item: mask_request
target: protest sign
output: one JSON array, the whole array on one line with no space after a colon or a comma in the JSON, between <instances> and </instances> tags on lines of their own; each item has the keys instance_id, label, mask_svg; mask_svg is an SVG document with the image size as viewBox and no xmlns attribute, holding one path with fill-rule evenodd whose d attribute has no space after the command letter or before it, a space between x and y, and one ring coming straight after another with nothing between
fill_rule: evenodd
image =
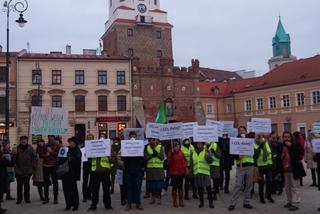
<instances>
[{"instance_id":1,"label":"protest sign","mask_svg":"<svg viewBox=\"0 0 320 214\"><path fill-rule=\"evenodd\" d=\"M129 137L130 132L135 132L137 136L136 140L143 140L145 139L144 134L144 129L142 128L127 128L125 129L124 130L124 139L126 140L130 140Z\"/></svg>"},{"instance_id":2,"label":"protest sign","mask_svg":"<svg viewBox=\"0 0 320 214\"><path fill-rule=\"evenodd\" d=\"M271 119L267 118L252 118L251 121L252 129L253 129L252 131L256 133L272 133L271 122L272 124Z\"/></svg>"},{"instance_id":3,"label":"protest sign","mask_svg":"<svg viewBox=\"0 0 320 214\"><path fill-rule=\"evenodd\" d=\"M218 137L217 133L218 128L217 125L212 125L214 126L195 126L194 129L194 142L210 142L214 141L216 142L218 141Z\"/></svg>"},{"instance_id":4,"label":"protest sign","mask_svg":"<svg viewBox=\"0 0 320 214\"><path fill-rule=\"evenodd\" d=\"M160 126L160 133L159 131L160 136L160 140L166 140L179 139L183 138L183 133L182 129L183 123L170 123L168 124L164 124Z\"/></svg>"},{"instance_id":5,"label":"protest sign","mask_svg":"<svg viewBox=\"0 0 320 214\"><path fill-rule=\"evenodd\" d=\"M206 121L206 126L217 126L217 133L218 137L222 137L224 129L224 123L222 122L208 119Z\"/></svg>"},{"instance_id":6,"label":"protest sign","mask_svg":"<svg viewBox=\"0 0 320 214\"><path fill-rule=\"evenodd\" d=\"M231 137L237 137L238 135L238 129L236 128L231 129L233 130L229 130L228 135L229 139Z\"/></svg>"},{"instance_id":7,"label":"protest sign","mask_svg":"<svg viewBox=\"0 0 320 214\"><path fill-rule=\"evenodd\" d=\"M188 138L193 137L193 135L194 127L198 125L198 123L196 122L192 122L188 123L183 123L182 129L183 131L183 138Z\"/></svg>"},{"instance_id":8,"label":"protest sign","mask_svg":"<svg viewBox=\"0 0 320 214\"><path fill-rule=\"evenodd\" d=\"M312 125L312 131L315 133L320 134L320 122L314 122Z\"/></svg>"},{"instance_id":9,"label":"protest sign","mask_svg":"<svg viewBox=\"0 0 320 214\"><path fill-rule=\"evenodd\" d=\"M32 107L31 118L31 134L38 135L55 135L59 136L66 135L68 130L68 110L64 108L39 107Z\"/></svg>"},{"instance_id":10,"label":"protest sign","mask_svg":"<svg viewBox=\"0 0 320 214\"><path fill-rule=\"evenodd\" d=\"M320 139L314 139L313 141L312 139L312 144L314 153L320 153Z\"/></svg>"},{"instance_id":11,"label":"protest sign","mask_svg":"<svg viewBox=\"0 0 320 214\"><path fill-rule=\"evenodd\" d=\"M254 144L255 140L250 138L230 138L230 154L235 155L248 155L250 156L254 155Z\"/></svg>"},{"instance_id":12,"label":"protest sign","mask_svg":"<svg viewBox=\"0 0 320 214\"><path fill-rule=\"evenodd\" d=\"M231 134L234 128L234 121L221 121L223 124L223 134L228 134L229 136L230 132Z\"/></svg>"},{"instance_id":13,"label":"protest sign","mask_svg":"<svg viewBox=\"0 0 320 214\"><path fill-rule=\"evenodd\" d=\"M247 122L247 130L248 134L249 132L253 132L253 127L251 122Z\"/></svg>"},{"instance_id":14,"label":"protest sign","mask_svg":"<svg viewBox=\"0 0 320 214\"><path fill-rule=\"evenodd\" d=\"M79 149L81 150L82 156L81 158L82 162L87 162L88 160L87 156L86 155L85 148L83 148Z\"/></svg>"},{"instance_id":15,"label":"protest sign","mask_svg":"<svg viewBox=\"0 0 320 214\"><path fill-rule=\"evenodd\" d=\"M160 128L161 124L153 123L148 123L146 129L146 136L148 139L151 138L159 139Z\"/></svg>"},{"instance_id":16,"label":"protest sign","mask_svg":"<svg viewBox=\"0 0 320 214\"><path fill-rule=\"evenodd\" d=\"M69 148L67 147L62 147L59 149L58 156L59 157L67 157Z\"/></svg>"},{"instance_id":17,"label":"protest sign","mask_svg":"<svg viewBox=\"0 0 320 214\"><path fill-rule=\"evenodd\" d=\"M88 158L105 157L109 157L111 153L111 146L110 139L101 139L99 140L95 140L85 141L85 149L86 157Z\"/></svg>"},{"instance_id":18,"label":"protest sign","mask_svg":"<svg viewBox=\"0 0 320 214\"><path fill-rule=\"evenodd\" d=\"M121 156L124 157L143 157L144 155L145 142L142 140L125 140L121 141Z\"/></svg>"}]
</instances>

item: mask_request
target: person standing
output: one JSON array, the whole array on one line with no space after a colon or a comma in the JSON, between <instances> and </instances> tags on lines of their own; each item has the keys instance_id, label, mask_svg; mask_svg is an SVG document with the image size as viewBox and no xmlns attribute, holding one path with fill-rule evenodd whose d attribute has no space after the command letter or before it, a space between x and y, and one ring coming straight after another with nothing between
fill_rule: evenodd
<instances>
[{"instance_id":1,"label":"person standing","mask_svg":"<svg viewBox=\"0 0 320 214\"><path fill-rule=\"evenodd\" d=\"M230 139L225 133L222 138L220 136L218 143L218 145L221 151L220 168L220 178L221 176L220 183L221 189L224 189L224 193L227 194L231 193L230 192L229 190L230 176L230 172L232 169L233 164L234 166L234 159L232 155L230 155ZM223 186L224 183L224 188Z\"/></svg>"},{"instance_id":2,"label":"person standing","mask_svg":"<svg viewBox=\"0 0 320 214\"><path fill-rule=\"evenodd\" d=\"M245 187L244 191L245 195L243 205L244 208L249 209L253 209L253 207L250 203L251 197L251 192L253 184L254 164L254 157L249 155L244 155L246 156L235 156L236 164L237 165L236 172L236 183L231 197L229 209L227 210L232 211L235 209L236 203L241 193L243 186L244 181L245 183ZM245 138L247 132L246 127L242 126L240 126L238 130L239 132L239 136L243 138Z\"/></svg>"},{"instance_id":3,"label":"person standing","mask_svg":"<svg viewBox=\"0 0 320 214\"><path fill-rule=\"evenodd\" d=\"M198 199L197 192L196 194L196 189L194 186L194 182L193 177L194 176L190 175L191 170L190 167L190 158L195 149L193 145L191 143L191 139L187 138L185 140L184 138L181 146L181 150L185 157L187 161L187 169L188 167L187 173L184 178L184 194L185 194L184 198L185 200L189 200L189 189L190 185L192 187L193 197L194 199Z\"/></svg>"},{"instance_id":4,"label":"person standing","mask_svg":"<svg viewBox=\"0 0 320 214\"><path fill-rule=\"evenodd\" d=\"M194 152L192 153L190 161L190 166L192 170L192 173L194 177L194 184L198 191L198 195L200 200L199 208L203 208L204 206L204 189L206 189L207 190L209 205L210 208L214 208L213 201L211 184L210 173L210 165L213 161L212 158L212 154L209 153L206 148L204 144L204 143L201 142L196 144L196 147Z\"/></svg>"},{"instance_id":5,"label":"person standing","mask_svg":"<svg viewBox=\"0 0 320 214\"><path fill-rule=\"evenodd\" d=\"M21 135L19 144L17 148L13 150L13 160L15 164L15 169L17 181L17 200L16 204L21 204L23 196L26 203L31 203L30 198L30 179L34 171L36 164L36 156L34 150L32 146L28 144L28 137L26 136L22 136Z\"/></svg>"},{"instance_id":6,"label":"person standing","mask_svg":"<svg viewBox=\"0 0 320 214\"><path fill-rule=\"evenodd\" d=\"M7 167L12 164L12 160L8 160L8 159L3 153L3 148L1 144L0 145L0 199L2 198L7 186ZM0 200L0 214L2 214L6 213L7 210L2 208L2 200Z\"/></svg>"},{"instance_id":7,"label":"person standing","mask_svg":"<svg viewBox=\"0 0 320 214\"><path fill-rule=\"evenodd\" d=\"M102 183L103 195L103 200L104 206L106 210L112 210L111 201L110 190L111 182L110 178L111 168L111 164L115 161L110 157L100 157L98 158L91 158L89 159L91 166L91 173L90 175L92 179L92 203L89 209L90 210L96 210L99 199L100 186Z\"/></svg>"},{"instance_id":8,"label":"person standing","mask_svg":"<svg viewBox=\"0 0 320 214\"><path fill-rule=\"evenodd\" d=\"M83 161L83 166L82 183L82 188L83 202L87 202L87 200L91 200L92 196L92 184L91 180L92 180L90 175L91 167L90 163L89 161L85 161L84 163ZM90 141L90 140L94 140L94 135L90 134L87 135L87 140ZM85 145L82 146L85 147Z\"/></svg>"},{"instance_id":9,"label":"person standing","mask_svg":"<svg viewBox=\"0 0 320 214\"><path fill-rule=\"evenodd\" d=\"M309 133L308 137L308 141L306 141L304 149L305 149L305 153L304 160L306 162L307 166L307 168L309 168L311 172L312 178L312 185L311 183L310 187L317 187L317 168L317 164L314 160L315 153L314 153L313 149L312 140L315 138L313 133Z\"/></svg>"},{"instance_id":10,"label":"person standing","mask_svg":"<svg viewBox=\"0 0 320 214\"><path fill-rule=\"evenodd\" d=\"M58 153L61 147L57 142L55 138L55 136L49 135L48 138L48 142L45 147L46 149L40 154L40 158L43 158L43 170L45 186L44 187L44 196L45 198L43 204L47 204L49 201L49 187L52 181L53 186L54 204L58 204L58 192L59 188L58 179L56 172L56 170L58 163Z\"/></svg>"},{"instance_id":11,"label":"person standing","mask_svg":"<svg viewBox=\"0 0 320 214\"><path fill-rule=\"evenodd\" d=\"M143 172L144 162L144 157L121 157L122 162L123 160L124 166L124 174L123 172L124 177L125 193L127 204L125 210L128 211L132 209L132 204L135 204L137 210L144 210L141 200L141 183ZM129 135L129 139L134 140L136 139L136 133L134 132L130 132Z\"/></svg>"},{"instance_id":12,"label":"person standing","mask_svg":"<svg viewBox=\"0 0 320 214\"><path fill-rule=\"evenodd\" d=\"M80 179L81 171L81 159L82 155L80 150L78 146L79 142L78 142L77 138L73 137L68 139L69 147L67 155L67 158L62 158L61 164L65 163L66 160L68 162L69 170L66 174L61 177L62 179L63 191L65 199L66 206L65 211L72 209L74 211L78 210L79 204L79 195L78 190L77 183Z\"/></svg>"},{"instance_id":13,"label":"person standing","mask_svg":"<svg viewBox=\"0 0 320 214\"><path fill-rule=\"evenodd\" d=\"M161 190L165 188L165 184L164 179L165 179L164 170L164 151L160 143L159 145L157 139L152 138L154 139L150 139L150 143L147 147L146 151L145 152L145 158L147 162L146 171L146 179L147 189L151 189L150 190L152 194L151 204L155 204L155 203L159 205L161 204Z\"/></svg>"},{"instance_id":14,"label":"person standing","mask_svg":"<svg viewBox=\"0 0 320 214\"><path fill-rule=\"evenodd\" d=\"M284 145L282 156L284 172L285 180L285 188L288 202L284 207L289 209L290 211L294 211L299 209L298 205L300 202L300 196L298 190L300 179L304 177L306 174L303 167L302 162L300 158L304 155L304 149L300 142L294 140L293 135L289 132L284 132L282 137Z\"/></svg>"},{"instance_id":15,"label":"person standing","mask_svg":"<svg viewBox=\"0 0 320 214\"><path fill-rule=\"evenodd\" d=\"M6 184L7 184L4 192L6 195L6 200L14 200L16 199L12 197L11 192L11 183L15 181L15 170L13 166L14 165L11 165L7 167L6 174L6 180L7 180ZM12 158L12 151L10 145L11 144L6 144L6 141L4 141L2 142L3 148L3 153L10 161ZM1 200L2 200L2 196L0 199Z\"/></svg>"},{"instance_id":16,"label":"person standing","mask_svg":"<svg viewBox=\"0 0 320 214\"><path fill-rule=\"evenodd\" d=\"M264 184L266 184L266 199L268 199L271 203L275 203L271 196L272 180L272 174L271 170L273 165L272 158L272 154L270 146L263 134L257 134L256 139L254 146L255 152L254 158L256 161L257 166L259 171L259 177L258 181L259 185L259 191L260 203L266 204L264 203L266 203L264 199L265 195L264 194Z\"/></svg>"},{"instance_id":17,"label":"person standing","mask_svg":"<svg viewBox=\"0 0 320 214\"><path fill-rule=\"evenodd\" d=\"M320 153L316 153L314 157L314 161L318 162L317 163L317 169L318 179L320 178ZM318 189L320 192L320 182L318 181ZM320 211L320 208L318 208L318 211Z\"/></svg>"},{"instance_id":18,"label":"person standing","mask_svg":"<svg viewBox=\"0 0 320 214\"><path fill-rule=\"evenodd\" d=\"M33 185L37 187L41 202L42 201L44 201L44 197L43 192L45 184L43 174L43 158L40 157L40 154L44 153L45 147L45 142L43 139L39 139L37 143L36 154L37 158L37 162L35 170L33 176Z\"/></svg>"},{"instance_id":19,"label":"person standing","mask_svg":"<svg viewBox=\"0 0 320 214\"><path fill-rule=\"evenodd\" d=\"M213 200L217 200L217 194L219 193L220 179L220 166L221 152L219 147L217 143L215 142L211 142L209 148L210 154L212 154L212 159L213 161L210 165L210 172L211 178L213 181Z\"/></svg>"},{"instance_id":20,"label":"person standing","mask_svg":"<svg viewBox=\"0 0 320 214\"><path fill-rule=\"evenodd\" d=\"M176 209L178 207L177 196L179 200L179 205L180 207L184 207L183 196L183 179L186 173L187 169L187 160L181 150L178 142L173 142L172 144L172 148L168 153L167 158L168 169L170 173L172 182L172 193L173 205Z\"/></svg>"}]
</instances>

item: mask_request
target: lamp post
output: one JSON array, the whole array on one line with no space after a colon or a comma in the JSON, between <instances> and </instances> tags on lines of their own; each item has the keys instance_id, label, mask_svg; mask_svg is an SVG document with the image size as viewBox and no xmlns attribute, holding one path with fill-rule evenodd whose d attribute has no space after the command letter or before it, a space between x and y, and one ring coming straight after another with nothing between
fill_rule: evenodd
<instances>
[{"instance_id":1,"label":"lamp post","mask_svg":"<svg viewBox=\"0 0 320 214\"><path fill-rule=\"evenodd\" d=\"M23 1L15 0L8 0L10 1L5 1L3 6L5 11L7 15L7 39L6 60L6 87L5 91L6 97L6 116L5 120L6 124L6 143L10 144L10 135L9 131L10 125L10 77L10 68L9 70L10 62L9 41L9 24L10 12L18 12L20 13L19 18L15 21L18 23L19 27L24 27L25 23L27 23L27 22L23 17L23 13L27 10L28 6L28 4L27 0L21 0Z\"/></svg>"}]
</instances>

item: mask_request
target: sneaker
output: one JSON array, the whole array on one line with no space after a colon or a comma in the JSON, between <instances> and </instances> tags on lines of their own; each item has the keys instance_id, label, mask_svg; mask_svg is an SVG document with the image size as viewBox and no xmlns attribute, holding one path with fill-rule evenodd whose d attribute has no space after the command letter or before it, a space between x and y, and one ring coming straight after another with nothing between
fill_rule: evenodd
<instances>
[{"instance_id":1,"label":"sneaker","mask_svg":"<svg viewBox=\"0 0 320 214\"><path fill-rule=\"evenodd\" d=\"M253 209L253 206L249 204L244 204L243 207L247 209Z\"/></svg>"},{"instance_id":2,"label":"sneaker","mask_svg":"<svg viewBox=\"0 0 320 214\"><path fill-rule=\"evenodd\" d=\"M228 210L231 211L233 211L235 208L236 207L232 205L230 206L229 206Z\"/></svg>"}]
</instances>

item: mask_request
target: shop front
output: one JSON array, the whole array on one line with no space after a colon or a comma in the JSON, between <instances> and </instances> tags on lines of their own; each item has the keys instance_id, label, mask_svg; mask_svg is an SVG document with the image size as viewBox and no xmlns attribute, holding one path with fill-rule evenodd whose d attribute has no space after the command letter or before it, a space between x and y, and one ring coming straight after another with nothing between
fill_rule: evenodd
<instances>
[{"instance_id":1,"label":"shop front","mask_svg":"<svg viewBox=\"0 0 320 214\"><path fill-rule=\"evenodd\" d=\"M6 126L5 122L2 122L1 120L0 125L0 142L1 144L4 140L5 142L6 136ZM10 122L9 125L10 129L9 131L13 130L12 129L13 126L14 128L14 122ZM11 132L10 137L12 134ZM12 138L9 139L13 140Z\"/></svg>"},{"instance_id":2,"label":"shop front","mask_svg":"<svg viewBox=\"0 0 320 214\"><path fill-rule=\"evenodd\" d=\"M129 117L100 117L95 119L98 127L99 138L102 137L113 139L113 138L118 137L123 138L123 132L125 128L128 128L130 119Z\"/></svg>"}]
</instances>

